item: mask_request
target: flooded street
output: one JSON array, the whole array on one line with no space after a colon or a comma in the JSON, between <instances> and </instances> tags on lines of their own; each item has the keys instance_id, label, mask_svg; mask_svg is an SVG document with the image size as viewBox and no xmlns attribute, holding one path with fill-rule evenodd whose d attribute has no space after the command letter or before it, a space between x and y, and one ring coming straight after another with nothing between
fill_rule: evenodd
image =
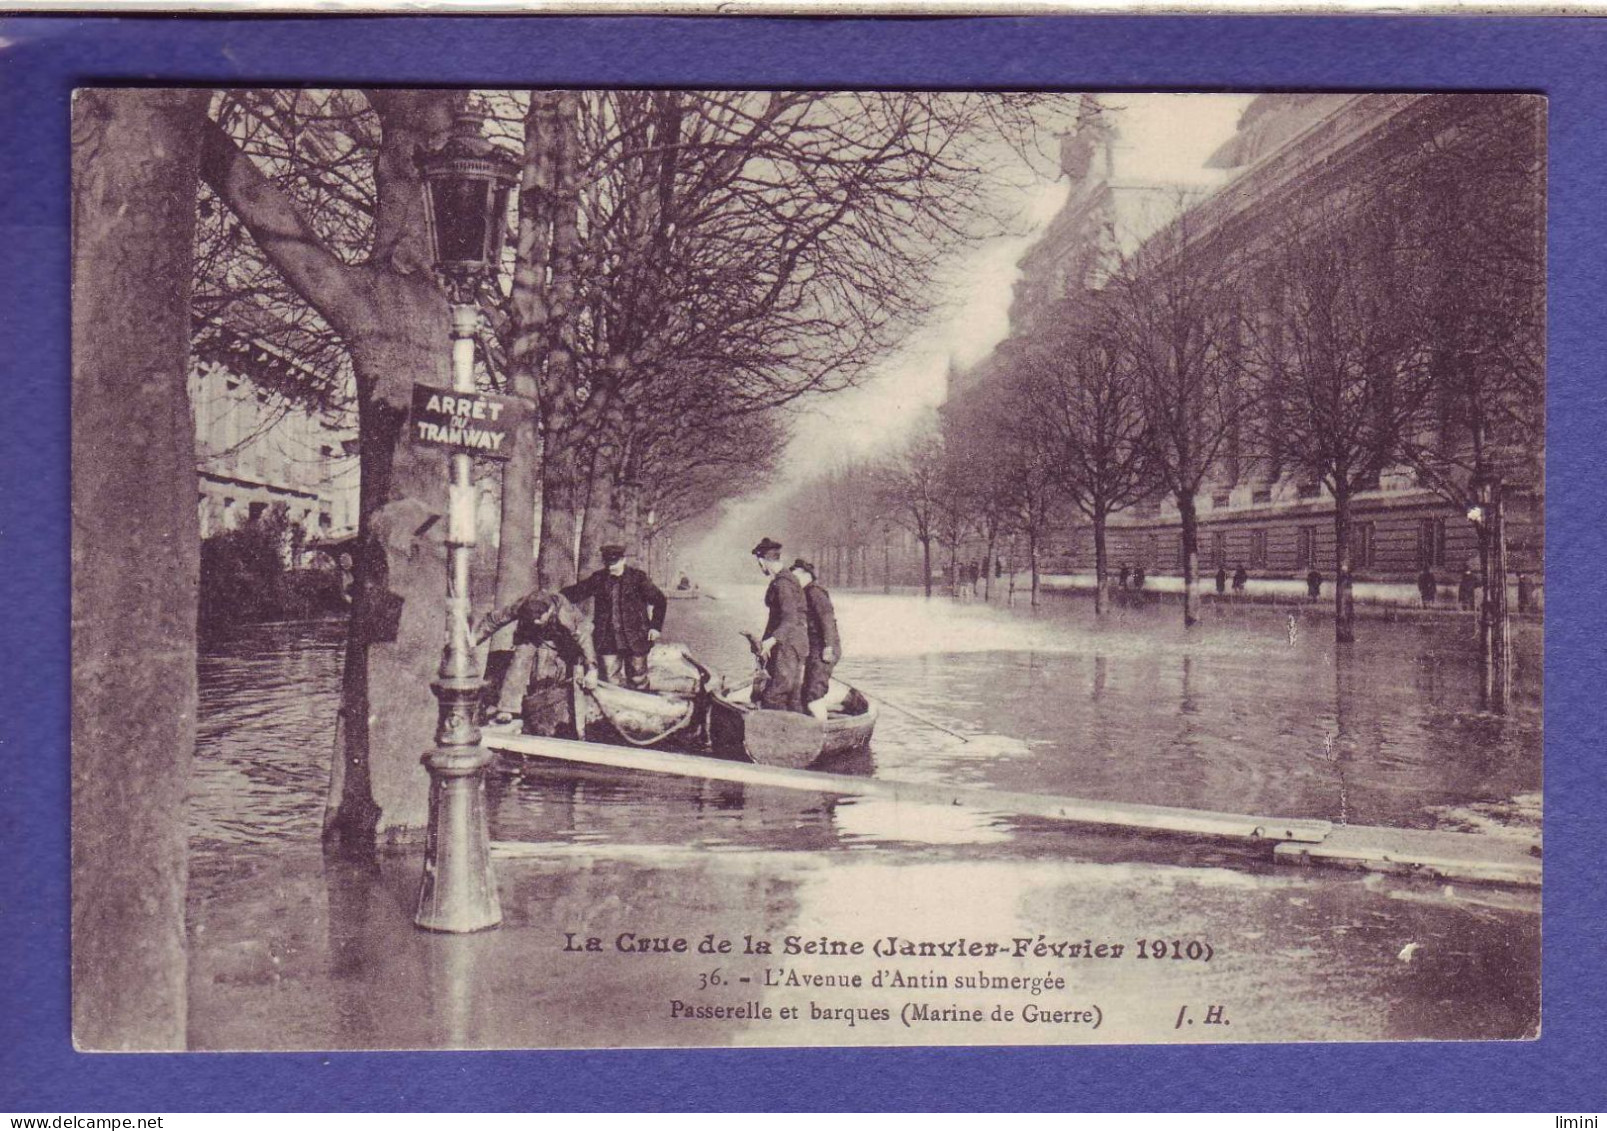
<instances>
[{"instance_id":1,"label":"flooded street","mask_svg":"<svg viewBox=\"0 0 1607 1131\"><path fill-rule=\"evenodd\" d=\"M1201 842L1109 835L973 811L534 762L502 764L489 786L505 927L473 939L427 936L410 925L419 861L402 852L372 869L324 862L317 846L341 659L338 623L252 627L208 649L201 666L203 710L192 801L192 1041L201 1047L348 1047L750 1043L934 1043L1524 1037L1538 1024L1538 895L1278 867L1242 851ZM1336 656L1326 618L1208 607L1204 624L1185 634L1176 605L1119 610L1097 625L1090 600L1058 598L1039 610L841 592L842 677L885 699L871 751L828 768L886 778L1365 824L1502 832L1539 822L1539 626L1518 625L1518 709L1504 721L1479 713L1470 621L1360 622L1360 643ZM617 935L753 937L947 937L957 932L983 938L1047 935L1123 943L1153 937L1210 942L1212 961L1073 963L1055 1009L1098 1004L1102 1023L1022 1028L1023 1021L925 1025L889 1018L777 1028L757 1016L672 1018L670 1001L711 1002L727 981L736 1000L784 1008L800 991L761 987L781 958L647 960L616 949ZM671 602L666 635L736 680L752 665L738 631L761 623L760 590L731 587L703 600ZM970 1000L958 980L976 964L921 960L946 1004ZM1233 1004L1236 1028L1194 1026L1190 1005ZM608 953L578 958L563 949L566 934L603 938ZM868 956L813 967L873 974L900 967ZM1048 973L1031 955L993 960L1023 977ZM832 1005L882 1001L868 988L834 995ZM722 983L698 986L717 965Z\"/></svg>"}]
</instances>

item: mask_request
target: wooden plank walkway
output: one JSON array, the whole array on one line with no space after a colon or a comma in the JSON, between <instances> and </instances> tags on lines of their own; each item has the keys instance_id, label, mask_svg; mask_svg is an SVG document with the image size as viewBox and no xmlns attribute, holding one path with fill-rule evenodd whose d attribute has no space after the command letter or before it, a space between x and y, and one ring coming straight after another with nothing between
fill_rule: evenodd
<instances>
[{"instance_id":1,"label":"wooden plank walkway","mask_svg":"<svg viewBox=\"0 0 1607 1131\"><path fill-rule=\"evenodd\" d=\"M1028 816L1117 831L1182 835L1269 847L1278 862L1349 866L1479 882L1539 886L1541 864L1524 843L1505 838L1462 833L1342 826L1319 820L1268 817L866 777L772 767L708 757L487 730L484 745L500 752L580 764L848 796L864 796L914 804L959 805L1001 815Z\"/></svg>"}]
</instances>

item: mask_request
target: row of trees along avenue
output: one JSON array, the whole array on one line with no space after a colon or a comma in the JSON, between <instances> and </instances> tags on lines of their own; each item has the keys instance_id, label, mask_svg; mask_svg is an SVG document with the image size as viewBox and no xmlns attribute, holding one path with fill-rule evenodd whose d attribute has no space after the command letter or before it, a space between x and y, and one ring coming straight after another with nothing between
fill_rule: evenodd
<instances>
[{"instance_id":1,"label":"row of trees along avenue","mask_svg":"<svg viewBox=\"0 0 1607 1131\"><path fill-rule=\"evenodd\" d=\"M1399 467L1475 521L1485 597L1479 631L1486 701L1504 711L1510 680L1502 495L1509 481L1537 484L1543 457L1543 111L1537 100L1459 98L1454 123L1423 126L1367 177L1311 184L1263 207L1258 234L1229 243L1205 203L1192 206L1130 254L1113 258L1100 283L1065 298L995 350L986 378L880 462L834 471L829 491L803 491L792 498L793 537L812 544L853 547L861 531L897 523L923 548L926 591L931 593L934 548L947 554L950 579L963 545L982 546L990 563L1001 536L1024 541L1036 603L1039 558L1050 523L1075 516L1092 529L1099 613L1108 603L1107 521L1123 510L1169 498L1179 515L1186 624L1198 620L1199 496L1219 483L1285 477L1325 488L1334 505L1336 641L1354 640L1352 514L1356 496Z\"/></svg>"}]
</instances>

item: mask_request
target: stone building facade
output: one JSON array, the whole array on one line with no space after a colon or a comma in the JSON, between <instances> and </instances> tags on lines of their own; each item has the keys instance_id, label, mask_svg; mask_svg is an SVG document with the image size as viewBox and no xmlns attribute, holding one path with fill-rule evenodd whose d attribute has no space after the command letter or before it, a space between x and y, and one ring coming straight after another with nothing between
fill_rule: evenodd
<instances>
[{"instance_id":1,"label":"stone building facade","mask_svg":"<svg viewBox=\"0 0 1607 1131\"><path fill-rule=\"evenodd\" d=\"M1315 199L1334 199L1369 179L1401 177L1442 138L1454 146L1470 104L1456 95L1260 95L1244 110L1237 133L1211 160L1229 179L1205 192L1196 184L1170 194L1173 218L1185 215L1198 262L1246 280L1246 303L1264 302L1272 318L1277 304L1255 294L1255 258L1275 248L1281 219ZM1313 568L1331 579L1335 568L1334 502L1327 489L1235 433L1195 500L1199 519L1199 567L1203 576L1243 566L1252 577L1303 577ZM1038 322L1070 307L1066 300L1100 288L1113 260L1170 222L1153 208L1134 224L1135 203L1157 201L1167 187L1124 184L1111 154L1111 131L1097 122L1066 144L1062 164L1074 183L1068 200L1043 239L1023 256L1011 314L1012 336L1031 333ZM1352 568L1357 580L1410 581L1426 567L1448 582L1477 560L1477 533L1465 512L1426 488L1408 467L1389 467L1353 499ZM1113 515L1106 534L1110 565L1142 566L1150 575L1182 572L1181 517L1172 499L1162 497ZM1513 570L1536 578L1543 562L1543 452L1529 450L1506 474L1507 537ZM1093 532L1069 514L1050 538L1042 565L1049 573L1093 570ZM1000 352L951 379L949 412L971 397L986 397L1002 366Z\"/></svg>"},{"instance_id":2,"label":"stone building facade","mask_svg":"<svg viewBox=\"0 0 1607 1131\"><path fill-rule=\"evenodd\" d=\"M197 502L202 538L237 529L281 503L309 542L338 542L355 535L358 521L358 468L355 421L347 413L320 410L270 392L244 375L255 361L270 362L271 346L212 334L192 358L190 398L194 419L200 488Z\"/></svg>"}]
</instances>

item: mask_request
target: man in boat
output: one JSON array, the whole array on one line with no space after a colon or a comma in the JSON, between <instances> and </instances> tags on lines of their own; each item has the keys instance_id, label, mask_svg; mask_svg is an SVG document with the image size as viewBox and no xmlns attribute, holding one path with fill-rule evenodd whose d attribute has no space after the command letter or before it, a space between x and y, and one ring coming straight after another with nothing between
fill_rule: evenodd
<instances>
[{"instance_id":1,"label":"man in boat","mask_svg":"<svg viewBox=\"0 0 1607 1131\"><path fill-rule=\"evenodd\" d=\"M593 647L602 663L602 676L607 682L637 690L648 690L648 657L653 644L661 636L668 600L642 570L627 565L624 546L616 544L602 545L600 552L604 567L562 592L573 603L593 602Z\"/></svg>"},{"instance_id":2,"label":"man in boat","mask_svg":"<svg viewBox=\"0 0 1607 1131\"><path fill-rule=\"evenodd\" d=\"M771 579L764 598L769 613L758 654L765 663L767 678L758 704L761 708L806 713L802 701L804 666L809 646L807 608L802 588L791 571L782 567L780 559L781 544L766 537L752 551L762 572Z\"/></svg>"},{"instance_id":3,"label":"man in boat","mask_svg":"<svg viewBox=\"0 0 1607 1131\"><path fill-rule=\"evenodd\" d=\"M828 714L827 701L833 669L841 654L841 643L830 593L818 581L814 564L800 557L792 565L791 570L804 592L808 633L808 651L805 662L801 699L807 713L825 721Z\"/></svg>"},{"instance_id":4,"label":"man in boat","mask_svg":"<svg viewBox=\"0 0 1607 1131\"><path fill-rule=\"evenodd\" d=\"M493 722L506 723L521 715L524 699L533 684L550 687L565 685L572 679L579 679L585 686L595 688L598 678L598 662L586 616L582 610L560 592L544 592L537 588L511 604L484 614L475 626L476 645L484 642L507 624L515 623L513 658L503 678Z\"/></svg>"}]
</instances>

